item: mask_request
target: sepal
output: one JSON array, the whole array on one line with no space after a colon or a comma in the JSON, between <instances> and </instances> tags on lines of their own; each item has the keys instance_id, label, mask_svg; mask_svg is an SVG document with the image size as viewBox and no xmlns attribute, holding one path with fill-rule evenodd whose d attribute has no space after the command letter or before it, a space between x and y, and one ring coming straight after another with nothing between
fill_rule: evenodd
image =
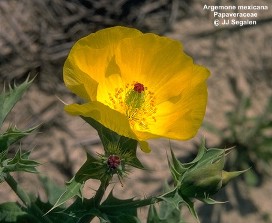
<instances>
[{"instance_id":1,"label":"sepal","mask_svg":"<svg viewBox=\"0 0 272 223\"><path fill-rule=\"evenodd\" d=\"M142 169L146 169L137 157L136 152L138 142L134 139L118 135L117 133L107 128L95 120L91 118L82 116L81 118L83 119L94 128L96 129L103 145L105 151L105 155L113 155L113 150L117 151L120 156L124 157L124 156L128 158L126 162L127 162L127 164L136 168Z\"/></svg>"}]
</instances>

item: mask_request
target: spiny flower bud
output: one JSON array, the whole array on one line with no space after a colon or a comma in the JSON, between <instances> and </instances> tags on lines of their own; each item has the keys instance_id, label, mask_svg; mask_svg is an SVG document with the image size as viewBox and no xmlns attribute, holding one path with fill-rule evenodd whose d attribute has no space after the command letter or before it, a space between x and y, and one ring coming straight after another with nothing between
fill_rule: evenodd
<instances>
[{"instance_id":1,"label":"spiny flower bud","mask_svg":"<svg viewBox=\"0 0 272 223\"><path fill-rule=\"evenodd\" d=\"M183 180L180 182L179 193L188 197L202 198L216 193L222 186L222 169L221 171L219 165L210 163L200 168L199 169L197 165L194 167L190 168L185 172Z\"/></svg>"},{"instance_id":2,"label":"spiny flower bud","mask_svg":"<svg viewBox=\"0 0 272 223\"><path fill-rule=\"evenodd\" d=\"M120 165L121 164L121 160L119 156L115 155L110 155L108 158L107 163L108 167L113 170L117 169Z\"/></svg>"},{"instance_id":3,"label":"spiny flower bud","mask_svg":"<svg viewBox=\"0 0 272 223\"><path fill-rule=\"evenodd\" d=\"M204 141L199 150L197 157L192 162L184 164L180 163L180 161L175 158L173 152L171 152L172 158L172 162L169 161L170 167L171 172L178 189L180 196L189 198L205 199L219 191L222 187L226 185L229 181L243 173L244 171L227 172L223 170L225 162L225 158L229 151L230 150L216 149L218 148L206 149L204 143Z\"/></svg>"}]
</instances>

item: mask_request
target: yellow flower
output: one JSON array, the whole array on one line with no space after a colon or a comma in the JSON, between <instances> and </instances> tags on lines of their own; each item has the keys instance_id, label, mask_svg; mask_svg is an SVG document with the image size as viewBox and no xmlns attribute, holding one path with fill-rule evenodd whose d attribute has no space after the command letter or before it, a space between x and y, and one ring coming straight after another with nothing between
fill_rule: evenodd
<instances>
[{"instance_id":1,"label":"yellow flower","mask_svg":"<svg viewBox=\"0 0 272 223\"><path fill-rule=\"evenodd\" d=\"M207 100L207 90L206 81L210 72L204 67L194 64L192 58L184 53L180 42L176 41L150 33L144 34L135 29L117 26L99 31L79 40L72 48L65 63L63 70L65 85L73 92L85 100L85 104L73 104L65 106L65 110L70 114L93 118L106 127L121 135L138 140L143 151L149 152L150 148L145 141L149 139L163 137L180 140L187 140L194 136L201 125L205 112Z\"/></svg>"}]
</instances>

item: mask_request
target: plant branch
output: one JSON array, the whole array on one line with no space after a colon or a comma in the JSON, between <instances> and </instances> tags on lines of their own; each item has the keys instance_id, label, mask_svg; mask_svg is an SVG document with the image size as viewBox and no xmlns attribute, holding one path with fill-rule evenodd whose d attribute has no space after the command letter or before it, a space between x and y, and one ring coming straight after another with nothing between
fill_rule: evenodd
<instances>
[{"instance_id":1,"label":"plant branch","mask_svg":"<svg viewBox=\"0 0 272 223\"><path fill-rule=\"evenodd\" d=\"M32 207L35 211L35 212L41 216L45 223L53 223L48 217L44 215L44 214L36 204L31 202L31 200L25 191L19 185L9 173L7 173L5 179L5 180L7 183L12 189L24 204L27 207Z\"/></svg>"},{"instance_id":2,"label":"plant branch","mask_svg":"<svg viewBox=\"0 0 272 223\"><path fill-rule=\"evenodd\" d=\"M8 172L5 178L5 180L12 189L21 200L26 206L30 206L31 202L30 198L29 197L25 192L18 184L14 179Z\"/></svg>"},{"instance_id":3,"label":"plant branch","mask_svg":"<svg viewBox=\"0 0 272 223\"><path fill-rule=\"evenodd\" d=\"M89 207L91 208L96 207L94 208L100 209L100 203L109 184L110 180L111 179L106 179L103 181L101 181L101 183L94 197L85 201L87 202L85 203L87 208ZM81 222L87 223L91 222L95 216L93 214L89 219L84 219L86 220Z\"/></svg>"},{"instance_id":4,"label":"plant branch","mask_svg":"<svg viewBox=\"0 0 272 223\"><path fill-rule=\"evenodd\" d=\"M106 181L102 181L97 191L95 196L94 196L93 200L95 207L99 207L100 205L100 203L108 186L109 184L109 179L104 180Z\"/></svg>"},{"instance_id":5,"label":"plant branch","mask_svg":"<svg viewBox=\"0 0 272 223\"><path fill-rule=\"evenodd\" d=\"M111 205L110 206L111 211L123 209L121 208L127 208L129 206L134 208L138 208L146 206L157 203L158 202L162 201L162 199L158 197L151 197L146 199L140 200L131 201L130 203ZM102 206L101 205L100 210L108 209L110 207L108 206Z\"/></svg>"}]
</instances>

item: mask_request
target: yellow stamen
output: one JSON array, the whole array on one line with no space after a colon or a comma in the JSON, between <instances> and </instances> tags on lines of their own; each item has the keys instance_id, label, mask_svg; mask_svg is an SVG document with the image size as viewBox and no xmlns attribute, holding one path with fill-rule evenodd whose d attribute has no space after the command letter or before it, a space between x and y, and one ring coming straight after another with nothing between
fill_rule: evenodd
<instances>
[{"instance_id":1,"label":"yellow stamen","mask_svg":"<svg viewBox=\"0 0 272 223\"><path fill-rule=\"evenodd\" d=\"M108 93L109 99L108 105L114 109L119 111L127 116L132 127L136 125L142 130L147 130L150 123L156 122L155 113L156 113L155 100L154 93L150 92L147 87L140 83L136 82L131 84L126 84L124 88L115 88L114 94Z\"/></svg>"}]
</instances>

